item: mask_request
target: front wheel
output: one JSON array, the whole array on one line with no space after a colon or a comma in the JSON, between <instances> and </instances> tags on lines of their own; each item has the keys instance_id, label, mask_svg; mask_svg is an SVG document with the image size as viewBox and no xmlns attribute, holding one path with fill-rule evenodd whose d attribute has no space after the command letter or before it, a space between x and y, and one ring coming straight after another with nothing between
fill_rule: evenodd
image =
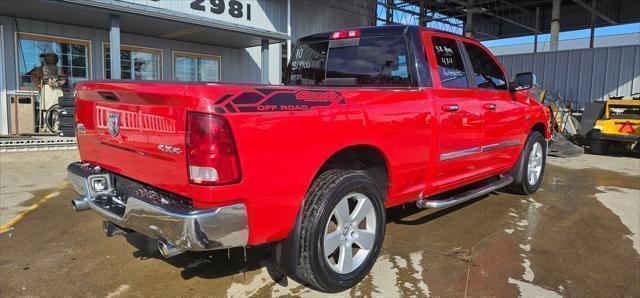
<instances>
[{"instance_id":1,"label":"front wheel","mask_svg":"<svg viewBox=\"0 0 640 298\"><path fill-rule=\"evenodd\" d=\"M299 266L296 273L297 277L316 289L326 292L339 292L352 287L361 281L371 269L380 252L385 232L385 209L380 189L370 177L360 171L331 169L323 173L315 180L306 197L301 229Z\"/></svg>"},{"instance_id":2,"label":"front wheel","mask_svg":"<svg viewBox=\"0 0 640 298\"><path fill-rule=\"evenodd\" d=\"M544 174L546 162L547 150L547 141L540 132L535 131L530 133L520 155L517 164L511 172L514 177L514 181L511 187L512 192L519 194L531 194L537 191L541 184Z\"/></svg>"}]
</instances>

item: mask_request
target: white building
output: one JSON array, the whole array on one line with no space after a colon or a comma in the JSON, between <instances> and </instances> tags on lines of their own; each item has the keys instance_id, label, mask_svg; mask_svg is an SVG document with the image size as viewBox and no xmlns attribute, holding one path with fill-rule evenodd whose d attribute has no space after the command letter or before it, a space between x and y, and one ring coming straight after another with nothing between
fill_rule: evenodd
<instances>
[{"instance_id":1,"label":"white building","mask_svg":"<svg viewBox=\"0 0 640 298\"><path fill-rule=\"evenodd\" d=\"M352 27L373 25L375 17L375 0L126 0L54 0L46 1L26 0L14 1L0 1L0 131L0 135L9 135L15 122L10 109L16 110L11 98L35 96L35 88L27 73L40 64L40 55L51 50L60 56L59 65L69 77L69 88L79 81L90 79L118 79L208 81L230 81L277 84L281 82L283 65L289 52L286 48L299 37L314 33Z\"/></svg>"}]
</instances>

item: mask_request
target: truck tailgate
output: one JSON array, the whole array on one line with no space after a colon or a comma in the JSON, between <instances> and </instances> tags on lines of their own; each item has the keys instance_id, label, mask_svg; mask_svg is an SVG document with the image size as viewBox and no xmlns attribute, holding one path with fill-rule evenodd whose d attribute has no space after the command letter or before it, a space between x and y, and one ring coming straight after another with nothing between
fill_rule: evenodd
<instances>
[{"instance_id":1,"label":"truck tailgate","mask_svg":"<svg viewBox=\"0 0 640 298\"><path fill-rule=\"evenodd\" d=\"M77 136L81 154L81 159L127 177L176 193L187 196L189 182L187 168L185 141L186 111L188 104L184 101L185 85L173 84L110 82L92 82L78 85L77 90L76 116L78 125L84 129L80 128Z\"/></svg>"}]
</instances>

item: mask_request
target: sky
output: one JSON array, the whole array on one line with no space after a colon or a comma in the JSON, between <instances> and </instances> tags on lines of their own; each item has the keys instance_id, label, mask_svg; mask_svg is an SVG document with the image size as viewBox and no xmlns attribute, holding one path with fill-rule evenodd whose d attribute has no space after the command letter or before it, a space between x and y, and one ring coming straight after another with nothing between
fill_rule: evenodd
<instances>
[{"instance_id":1,"label":"sky","mask_svg":"<svg viewBox=\"0 0 640 298\"><path fill-rule=\"evenodd\" d=\"M596 37L599 36L620 34L640 32L640 23L633 23L631 24L619 25L596 28L595 33ZM520 37L501 39L481 42L487 47L502 46L516 44L534 43L534 35ZM585 29L583 30L579 30L560 32L560 40L590 37L590 29ZM550 38L550 34L542 34L537 37L539 42L549 41ZM640 40L638 42L640 45Z\"/></svg>"}]
</instances>

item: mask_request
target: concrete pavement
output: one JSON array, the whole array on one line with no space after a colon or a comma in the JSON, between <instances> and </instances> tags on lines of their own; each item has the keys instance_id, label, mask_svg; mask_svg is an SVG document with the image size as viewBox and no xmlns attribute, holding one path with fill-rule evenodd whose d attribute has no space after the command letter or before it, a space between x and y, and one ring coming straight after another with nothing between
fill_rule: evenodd
<instances>
[{"instance_id":1,"label":"concrete pavement","mask_svg":"<svg viewBox=\"0 0 640 298\"><path fill-rule=\"evenodd\" d=\"M387 230L383 250L371 274L359 285L335 296L376 296L383 297L406 296L640 296L640 159L632 157L609 157L585 155L574 160L550 158L542 190L531 196L519 196L498 192L464 204L441 210L419 210L409 205L388 210ZM280 275L269 260L269 248L248 248L245 262L243 250L222 251L197 253L191 252L166 260L160 257L155 242L137 234L107 238L101 231L101 218L92 212L72 213L67 201L76 196L70 186L64 186L66 163L77 158L74 151L44 155L45 164L27 156L0 156L0 213L3 223L42 197L54 193L53 197L22 219L10 230L0 235L0 295L129 296L257 296L325 296Z\"/></svg>"}]
</instances>

